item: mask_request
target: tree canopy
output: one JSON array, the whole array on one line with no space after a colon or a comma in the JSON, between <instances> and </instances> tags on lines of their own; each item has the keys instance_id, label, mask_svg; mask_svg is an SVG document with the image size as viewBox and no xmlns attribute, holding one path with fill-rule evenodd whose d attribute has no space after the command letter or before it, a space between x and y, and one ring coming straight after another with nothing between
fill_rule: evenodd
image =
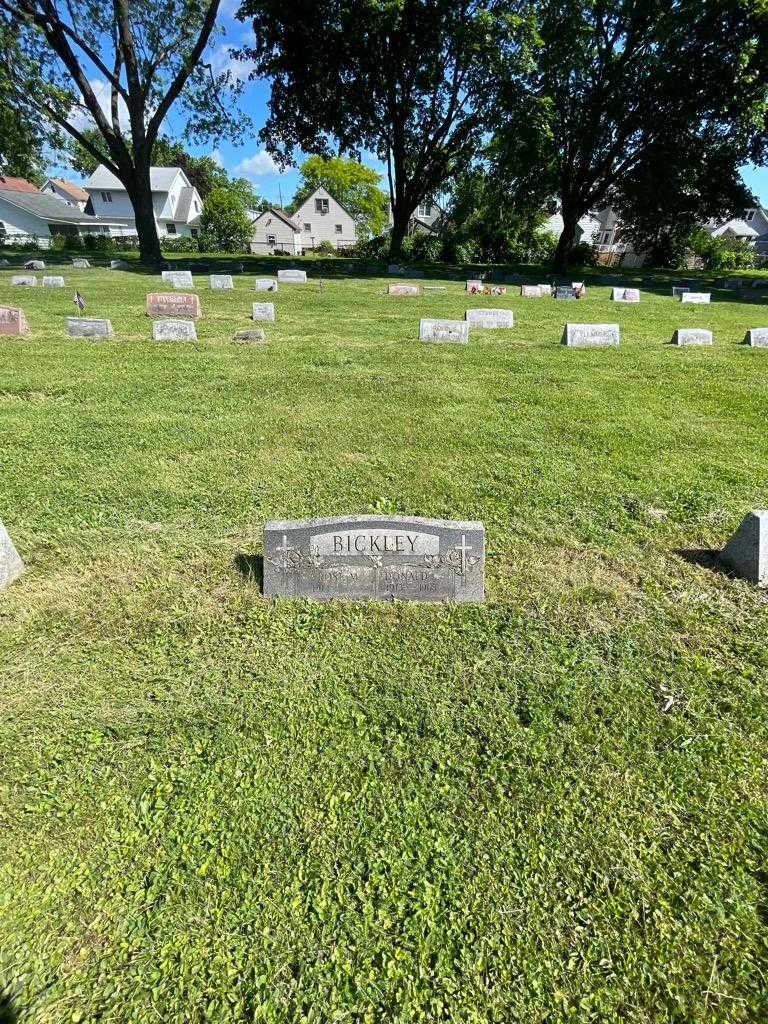
<instances>
[{"instance_id":1,"label":"tree canopy","mask_svg":"<svg viewBox=\"0 0 768 1024\"><path fill-rule=\"evenodd\" d=\"M295 147L328 156L335 146L340 154L354 154L367 148L386 164L393 219L392 254L398 253L411 216L421 201L440 192L442 185L469 162L482 135L482 112L491 94L492 78L488 66L496 46L493 16L484 0L338 0L324 5L312 0L244 0L237 16L252 21L255 42L240 54L255 62L255 73L271 80L269 117L260 137L272 154L289 163Z\"/></svg>"},{"instance_id":2,"label":"tree canopy","mask_svg":"<svg viewBox=\"0 0 768 1024\"><path fill-rule=\"evenodd\" d=\"M252 232L252 225L238 196L225 189L215 188L205 197L200 222L200 247L206 251L217 252L239 253L247 250Z\"/></svg>"},{"instance_id":3,"label":"tree canopy","mask_svg":"<svg viewBox=\"0 0 768 1024\"><path fill-rule=\"evenodd\" d=\"M319 186L327 189L350 214L356 222L359 236L379 235L385 228L388 218L388 198L380 189L381 175L358 161L341 157L324 157L316 154L304 161L300 167L301 183L289 207L289 212L294 213Z\"/></svg>"},{"instance_id":4,"label":"tree canopy","mask_svg":"<svg viewBox=\"0 0 768 1024\"><path fill-rule=\"evenodd\" d=\"M765 127L768 10L763 0L527 0L524 14L534 28L524 63L513 50L500 75L495 117L497 161L522 194L559 197L565 227L556 253L556 264L563 266L576 239L576 223L587 211L613 203L638 208L632 197L655 187L657 213L675 215L680 210L682 190L692 189L713 200L735 195L739 164L762 151ZM728 187L713 190L711 168L728 178Z\"/></svg>"},{"instance_id":5,"label":"tree canopy","mask_svg":"<svg viewBox=\"0 0 768 1024\"><path fill-rule=\"evenodd\" d=\"M24 120L65 131L123 182L133 205L142 258L148 261L159 260L160 254L149 180L152 151L168 112L178 102L184 111L188 138L216 137L225 131L235 135L243 126L232 104L221 103L222 90L235 87L229 74L215 75L205 56L214 28L220 0L116 0L106 5L87 0L69 0L59 8L55 0L0 0L0 20L18 33L14 52L0 51L0 82ZM100 134L103 145L94 145L93 137L83 133L84 121L90 121ZM0 43L7 47L7 33L0 33Z\"/></svg>"}]
</instances>

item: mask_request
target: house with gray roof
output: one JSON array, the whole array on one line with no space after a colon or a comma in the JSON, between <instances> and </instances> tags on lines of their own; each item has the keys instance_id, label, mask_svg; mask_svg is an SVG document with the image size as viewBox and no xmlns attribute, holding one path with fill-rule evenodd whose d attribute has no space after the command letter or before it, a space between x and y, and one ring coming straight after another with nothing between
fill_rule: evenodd
<instances>
[{"instance_id":1,"label":"house with gray roof","mask_svg":"<svg viewBox=\"0 0 768 1024\"><path fill-rule=\"evenodd\" d=\"M197 237L203 200L180 167L151 167L150 172L150 181L155 219L159 237L186 236ZM134 212L129 196L122 183L103 165L99 165L84 186L96 217L110 224L110 234L114 236L136 236L136 229Z\"/></svg>"},{"instance_id":2,"label":"house with gray roof","mask_svg":"<svg viewBox=\"0 0 768 1024\"><path fill-rule=\"evenodd\" d=\"M287 253L291 255L299 255L303 252L302 227L290 218L284 211L272 208L260 212L253 221L250 248L253 253L264 254Z\"/></svg>"},{"instance_id":3,"label":"house with gray roof","mask_svg":"<svg viewBox=\"0 0 768 1024\"><path fill-rule=\"evenodd\" d=\"M762 255L768 255L768 211L761 206L748 209L740 216L717 222L710 222L705 229L714 237L729 237L736 238L749 243Z\"/></svg>"},{"instance_id":4,"label":"house with gray roof","mask_svg":"<svg viewBox=\"0 0 768 1024\"><path fill-rule=\"evenodd\" d=\"M110 224L99 218L84 212L77 206L68 204L56 196L34 189L0 188L0 241L23 243L35 240L43 247L48 247L54 234L74 235L81 234L103 234L110 232Z\"/></svg>"}]
</instances>

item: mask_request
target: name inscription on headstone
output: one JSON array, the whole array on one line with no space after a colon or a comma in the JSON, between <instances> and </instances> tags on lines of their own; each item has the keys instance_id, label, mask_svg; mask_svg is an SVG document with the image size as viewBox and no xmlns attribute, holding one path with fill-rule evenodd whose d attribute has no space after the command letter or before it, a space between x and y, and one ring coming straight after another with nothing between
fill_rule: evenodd
<instances>
[{"instance_id":1,"label":"name inscription on headstone","mask_svg":"<svg viewBox=\"0 0 768 1024\"><path fill-rule=\"evenodd\" d=\"M255 291L271 291L276 292L278 289L278 281L274 278L255 278Z\"/></svg>"},{"instance_id":2,"label":"name inscription on headstone","mask_svg":"<svg viewBox=\"0 0 768 1024\"><path fill-rule=\"evenodd\" d=\"M194 321L186 320L160 319L152 321L152 338L156 341L170 340L197 341L197 336Z\"/></svg>"},{"instance_id":3,"label":"name inscription on headstone","mask_svg":"<svg viewBox=\"0 0 768 1024\"><path fill-rule=\"evenodd\" d=\"M469 339L469 322L446 319L420 319L419 339L423 341L438 343L456 343L467 344Z\"/></svg>"},{"instance_id":4,"label":"name inscription on headstone","mask_svg":"<svg viewBox=\"0 0 768 1024\"><path fill-rule=\"evenodd\" d=\"M685 291L680 297L682 303L705 304L709 304L711 300L711 293L700 293L689 291Z\"/></svg>"},{"instance_id":5,"label":"name inscription on headstone","mask_svg":"<svg viewBox=\"0 0 768 1024\"><path fill-rule=\"evenodd\" d=\"M202 314L198 295L185 293L151 293L146 296L146 310L148 316L173 317L190 317L196 319L201 318Z\"/></svg>"},{"instance_id":6,"label":"name inscription on headstone","mask_svg":"<svg viewBox=\"0 0 768 1024\"><path fill-rule=\"evenodd\" d=\"M13 335L18 335L28 332L28 326L24 312L20 308L4 306L0 306L0 334Z\"/></svg>"},{"instance_id":7,"label":"name inscription on headstone","mask_svg":"<svg viewBox=\"0 0 768 1024\"><path fill-rule=\"evenodd\" d=\"M521 297L537 298L542 297L541 285L525 285L521 285L521 292L520 290Z\"/></svg>"},{"instance_id":8,"label":"name inscription on headstone","mask_svg":"<svg viewBox=\"0 0 768 1024\"><path fill-rule=\"evenodd\" d=\"M14 275L11 279L11 285L20 286L26 286L33 287L37 285L37 277L33 275Z\"/></svg>"},{"instance_id":9,"label":"name inscription on headstone","mask_svg":"<svg viewBox=\"0 0 768 1024\"><path fill-rule=\"evenodd\" d=\"M768 348L768 328L754 328L747 330L744 340L744 343L752 347L763 347Z\"/></svg>"},{"instance_id":10,"label":"name inscription on headstone","mask_svg":"<svg viewBox=\"0 0 768 1024\"><path fill-rule=\"evenodd\" d=\"M58 276L53 275L49 276L43 276L42 283L43 287L64 287L64 280L63 276Z\"/></svg>"},{"instance_id":11,"label":"name inscription on headstone","mask_svg":"<svg viewBox=\"0 0 768 1024\"><path fill-rule=\"evenodd\" d=\"M228 290L233 289L233 279L231 275L225 274L214 274L209 276L209 281L211 289Z\"/></svg>"},{"instance_id":12,"label":"name inscription on headstone","mask_svg":"<svg viewBox=\"0 0 768 1024\"><path fill-rule=\"evenodd\" d=\"M485 537L483 524L475 521L451 521L414 517L373 515L338 518L267 522L264 528L264 593L268 596L386 600L394 598L421 601L478 602L484 601L484 581Z\"/></svg>"},{"instance_id":13,"label":"name inscription on headstone","mask_svg":"<svg viewBox=\"0 0 768 1024\"><path fill-rule=\"evenodd\" d=\"M557 286L555 293L555 299L560 300L575 300L577 297L577 293L575 288L571 286Z\"/></svg>"},{"instance_id":14,"label":"name inscription on headstone","mask_svg":"<svg viewBox=\"0 0 768 1024\"><path fill-rule=\"evenodd\" d=\"M465 319L470 325L488 329L499 328L510 328L514 326L513 310L492 308L469 309L465 313Z\"/></svg>"},{"instance_id":15,"label":"name inscription on headstone","mask_svg":"<svg viewBox=\"0 0 768 1024\"><path fill-rule=\"evenodd\" d=\"M562 344L571 347L606 346L615 346L620 344L619 324L577 324L567 323L562 338Z\"/></svg>"},{"instance_id":16,"label":"name inscription on headstone","mask_svg":"<svg viewBox=\"0 0 768 1024\"><path fill-rule=\"evenodd\" d=\"M640 293L639 289L633 288L613 288L611 297L613 301L627 303L640 303Z\"/></svg>"}]
</instances>

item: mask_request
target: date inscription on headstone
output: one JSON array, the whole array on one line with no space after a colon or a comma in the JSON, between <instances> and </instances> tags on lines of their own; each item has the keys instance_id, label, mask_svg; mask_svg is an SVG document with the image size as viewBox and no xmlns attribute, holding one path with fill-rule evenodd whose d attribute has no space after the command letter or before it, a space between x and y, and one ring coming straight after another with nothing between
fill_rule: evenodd
<instances>
[{"instance_id":1,"label":"date inscription on headstone","mask_svg":"<svg viewBox=\"0 0 768 1024\"><path fill-rule=\"evenodd\" d=\"M264 595L271 596L358 600L371 599L386 600L395 598L414 601L483 602L484 595L485 533L483 523L475 521L452 521L413 517L373 515L266 522L264 529Z\"/></svg>"}]
</instances>

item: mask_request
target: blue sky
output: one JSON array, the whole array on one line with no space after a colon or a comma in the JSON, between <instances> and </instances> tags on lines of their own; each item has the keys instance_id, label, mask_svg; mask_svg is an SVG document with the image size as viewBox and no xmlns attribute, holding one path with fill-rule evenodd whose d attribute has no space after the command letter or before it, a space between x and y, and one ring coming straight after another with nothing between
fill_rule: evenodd
<instances>
[{"instance_id":1,"label":"blue sky","mask_svg":"<svg viewBox=\"0 0 768 1024\"><path fill-rule=\"evenodd\" d=\"M253 127L250 139L238 147L223 139L218 145L211 143L203 145L187 144L188 151L196 155L212 154L233 176L245 176L251 180L259 193L272 205L287 204L297 188L299 175L295 167L281 172L273 160L257 140L258 133L266 121L269 96L269 83L262 80L248 81L248 66L230 58L230 47L246 47L252 35L248 24L237 21L233 16L241 0L222 0L218 34L212 44L209 57L216 72L228 69L245 84L240 108L252 119ZM750 167L743 168L744 180L764 206L768 206L768 167ZM183 130L177 107L169 116L166 133L173 137L180 136ZM58 165L50 169L53 173L73 179L78 177L70 168ZM370 154L364 154L364 161L384 175L386 169ZM105 106L109 103L105 83L99 83L96 72L91 82L96 89L103 88ZM386 192L386 178L382 177L381 184ZM297 161L302 154L296 154Z\"/></svg>"}]
</instances>

